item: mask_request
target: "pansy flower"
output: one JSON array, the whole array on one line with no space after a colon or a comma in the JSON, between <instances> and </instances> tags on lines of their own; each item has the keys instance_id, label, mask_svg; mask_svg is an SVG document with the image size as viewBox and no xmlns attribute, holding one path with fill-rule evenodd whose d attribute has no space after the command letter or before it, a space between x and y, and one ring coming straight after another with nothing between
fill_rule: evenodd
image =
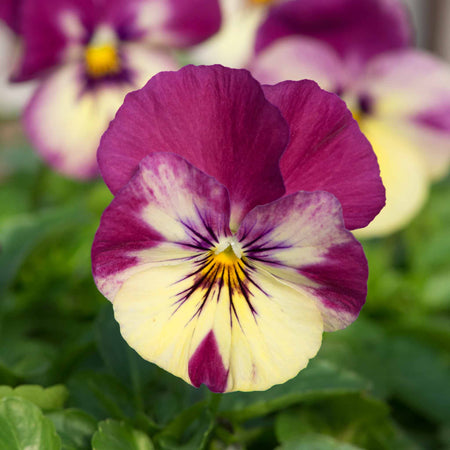
<instances>
[{"instance_id":1,"label":"pansy flower","mask_svg":"<svg viewBox=\"0 0 450 450\"><path fill-rule=\"evenodd\" d=\"M219 63L229 67L239 68L244 66L253 54L255 43L256 31L265 18L270 7L281 2L283 0L220 0L220 4L222 15L222 24L219 32L210 39L189 51L189 55L192 62L198 64L210 64Z\"/></svg>"},{"instance_id":2,"label":"pansy flower","mask_svg":"<svg viewBox=\"0 0 450 450\"><path fill-rule=\"evenodd\" d=\"M34 88L34 82L24 83L19 85L11 82L10 79L20 53L19 22L18 20L20 0L3 0L0 4L0 117L13 117L18 115L30 97Z\"/></svg>"},{"instance_id":3,"label":"pansy flower","mask_svg":"<svg viewBox=\"0 0 450 450\"><path fill-rule=\"evenodd\" d=\"M144 88L129 94L102 138L98 153L100 172L115 197L103 215L92 248L93 273L98 288L111 301L124 338L140 355L197 387L202 383L215 392L261 390L294 377L319 350L323 330L332 331L345 327L356 319L366 297L367 266L362 247L348 230L366 226L384 205L384 193L374 152L342 100L324 91L311 81L286 82L273 86L262 86L245 70L235 70L217 66L187 66L177 72L159 73Z\"/></svg>"},{"instance_id":4,"label":"pansy flower","mask_svg":"<svg viewBox=\"0 0 450 450\"><path fill-rule=\"evenodd\" d=\"M174 69L179 67L173 53L174 49L184 48L206 39L218 29L220 24L220 12L217 0L47 0L23 0L22 17L22 26L25 43L25 54L15 78L19 81L39 77L43 80L26 110L24 120L26 129L33 144L46 161L63 173L82 179L97 175L96 152L100 139L127 92L141 87L153 75L161 70Z\"/></svg>"},{"instance_id":5,"label":"pansy flower","mask_svg":"<svg viewBox=\"0 0 450 450\"><path fill-rule=\"evenodd\" d=\"M386 187L386 207L374 221L359 235L378 236L394 232L408 223L419 211L425 200L430 181L447 173L450 157L450 67L428 53L410 48L411 32L407 12L402 4L396 0L336 0L330 1L294 0L273 8L258 32L257 43L258 54L250 65L253 75L262 82L273 83L288 79L294 80L308 78L317 81L321 87L339 94L345 99L364 133L369 139L378 157L383 181Z\"/></svg>"}]
</instances>

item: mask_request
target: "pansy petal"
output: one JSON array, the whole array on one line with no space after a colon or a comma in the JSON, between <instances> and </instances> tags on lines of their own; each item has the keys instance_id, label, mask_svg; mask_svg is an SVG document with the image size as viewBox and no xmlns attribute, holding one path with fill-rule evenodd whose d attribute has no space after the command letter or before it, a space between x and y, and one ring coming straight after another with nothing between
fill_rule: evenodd
<instances>
[{"instance_id":1,"label":"pansy petal","mask_svg":"<svg viewBox=\"0 0 450 450\"><path fill-rule=\"evenodd\" d=\"M232 223L237 225L245 213L256 205L269 202L283 195L284 187L278 165L278 161L286 146L289 136L288 126L277 108L267 101L260 86L247 71L227 69L221 66L199 67L187 66L177 72L160 73L151 79L143 89L129 94L102 139L98 152L98 159L101 172L106 183L114 194L129 181L136 170L140 161L148 154L155 152L171 152L181 155L194 165L215 178L229 189L232 206Z\"/></svg>"},{"instance_id":2,"label":"pansy petal","mask_svg":"<svg viewBox=\"0 0 450 450\"><path fill-rule=\"evenodd\" d=\"M254 50L256 30L262 21L267 9L267 5L240 0L222 0L221 4L222 10L222 24L218 33L200 45L192 49L189 53L192 62L196 64L212 64L219 63L229 67L239 68L246 67L251 58Z\"/></svg>"},{"instance_id":3,"label":"pansy petal","mask_svg":"<svg viewBox=\"0 0 450 450\"><path fill-rule=\"evenodd\" d=\"M256 49L260 51L277 39L291 35L302 35L318 39L332 46L344 59L350 66L356 69L375 55L388 50L407 47L412 41L412 31L407 10L400 0L293 0L282 3L271 10L265 23L260 27L257 38Z\"/></svg>"},{"instance_id":4,"label":"pansy petal","mask_svg":"<svg viewBox=\"0 0 450 450\"><path fill-rule=\"evenodd\" d=\"M93 0L47 0L43 2L39 0L23 0L21 22L22 34L24 41L24 56L14 78L18 81L27 80L64 61L68 60L72 53L81 51L80 46L89 40L89 31L95 23L95 9Z\"/></svg>"},{"instance_id":5,"label":"pansy petal","mask_svg":"<svg viewBox=\"0 0 450 450\"><path fill-rule=\"evenodd\" d=\"M352 229L364 227L378 214L384 204L385 198L376 157L369 143L359 129L358 125L346 107L344 102L335 95L323 91L314 82L305 80L298 82L287 81L274 86L264 86L265 93L269 101L278 106L290 126L291 135L289 145L280 162L287 195L300 190L311 191L322 190L330 192L336 196L341 203L346 227Z\"/></svg>"},{"instance_id":6,"label":"pansy petal","mask_svg":"<svg viewBox=\"0 0 450 450\"><path fill-rule=\"evenodd\" d=\"M371 99L373 114L377 117L390 122L394 125L421 150L429 164L429 169L432 176L445 174L450 162L450 66L432 55L422 51L414 50L391 52L376 58L368 65L365 77L361 80L359 88L362 93Z\"/></svg>"},{"instance_id":7,"label":"pansy petal","mask_svg":"<svg viewBox=\"0 0 450 450\"><path fill-rule=\"evenodd\" d=\"M44 80L35 93L25 112L24 118L25 128L36 149L49 164L61 173L78 178L89 178L98 175L96 152L102 135L129 91L140 87L154 74L163 68L173 68L176 62L167 55L149 51L135 44L130 44L122 47L123 59L128 71L125 77L114 80L100 80L90 87L83 64L67 64Z\"/></svg>"},{"instance_id":8,"label":"pansy petal","mask_svg":"<svg viewBox=\"0 0 450 450\"><path fill-rule=\"evenodd\" d=\"M203 383L214 392L261 390L286 381L296 375L317 352L321 344L322 322L320 314L312 300L264 273L254 275L258 287L250 287L252 310L244 297L231 294L227 285L220 289L216 286L209 292L205 289L197 289L187 300L181 294L190 287L189 272L193 269L188 263L176 266L154 267L134 275L124 282L114 301L115 316L125 340L144 358L155 363L197 387Z\"/></svg>"},{"instance_id":9,"label":"pansy petal","mask_svg":"<svg viewBox=\"0 0 450 450\"><path fill-rule=\"evenodd\" d=\"M228 193L224 187L177 155L168 153L155 153L144 158L136 175L117 195L104 214L94 242L92 253L94 277L99 288L113 303L116 317L126 341L144 357L196 386L206 384L212 391L251 390L266 389L274 384L283 382L297 374L316 353L321 343L322 319L314 301L306 294L277 281L272 275L252 269L242 270L240 263L232 267L214 260L214 250L225 240L230 241Z\"/></svg>"},{"instance_id":10,"label":"pansy petal","mask_svg":"<svg viewBox=\"0 0 450 450\"><path fill-rule=\"evenodd\" d=\"M173 46L178 47L187 47L201 42L217 32L220 26L221 18L220 9L218 0L159 0L151 2L146 2L150 4L163 4L167 5L168 13L165 18L157 26L148 30L148 36L151 41ZM140 15L141 19L146 16ZM151 5L152 8L156 7Z\"/></svg>"},{"instance_id":11,"label":"pansy petal","mask_svg":"<svg viewBox=\"0 0 450 450\"><path fill-rule=\"evenodd\" d=\"M299 192L278 200L270 204L256 207L247 215L242 223L237 236L249 265L272 274L276 279L313 298L322 314L325 330L330 331L343 328L355 320L365 301L368 270L362 247L350 232L346 230L343 222L341 207L337 199L328 192Z\"/></svg>"},{"instance_id":12,"label":"pansy petal","mask_svg":"<svg viewBox=\"0 0 450 450\"><path fill-rule=\"evenodd\" d=\"M427 173L427 168L423 156L411 141L398 133L397 127L389 122L380 120L367 118L361 122L361 129L370 141L377 155L380 167L382 180L386 188L386 206L369 226L356 232L357 237L378 237L393 233L404 227L420 210L426 200L429 184L429 179Z\"/></svg>"},{"instance_id":13,"label":"pansy petal","mask_svg":"<svg viewBox=\"0 0 450 450\"><path fill-rule=\"evenodd\" d=\"M92 251L93 269L94 277L98 287L107 298L113 301L116 293L125 278L152 265L173 265L190 258L195 252L218 244L218 235L226 237L229 233L229 200L227 190L211 177L198 170L179 156L169 153L155 153L145 157L140 164L138 173L120 192L103 214L100 226L95 238Z\"/></svg>"},{"instance_id":14,"label":"pansy petal","mask_svg":"<svg viewBox=\"0 0 450 450\"><path fill-rule=\"evenodd\" d=\"M17 37L10 28L0 21L0 117L11 117L19 115L24 106L30 98L32 93L35 88L35 84L31 82L23 83L11 83L10 76L17 58L19 49L19 42Z\"/></svg>"},{"instance_id":15,"label":"pansy petal","mask_svg":"<svg viewBox=\"0 0 450 450\"><path fill-rule=\"evenodd\" d=\"M295 80L310 79L316 81L323 89L334 92L339 92L343 86L347 86L347 79L344 67L339 57L333 49L317 40L294 36L278 40L255 56L248 67L254 77L263 84L275 84L287 80Z\"/></svg>"},{"instance_id":16,"label":"pansy petal","mask_svg":"<svg viewBox=\"0 0 450 450\"><path fill-rule=\"evenodd\" d=\"M19 10L20 0L2 0L0 3L0 22L3 21L12 31L18 32L18 14Z\"/></svg>"}]
</instances>

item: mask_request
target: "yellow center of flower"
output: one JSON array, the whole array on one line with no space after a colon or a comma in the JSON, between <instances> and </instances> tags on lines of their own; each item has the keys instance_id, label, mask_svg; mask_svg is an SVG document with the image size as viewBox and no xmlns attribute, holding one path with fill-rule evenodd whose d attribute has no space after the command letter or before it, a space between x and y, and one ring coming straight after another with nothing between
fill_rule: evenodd
<instances>
[{"instance_id":1,"label":"yellow center of flower","mask_svg":"<svg viewBox=\"0 0 450 450\"><path fill-rule=\"evenodd\" d=\"M250 4L251 3L258 5L268 5L275 2L275 0L250 0Z\"/></svg>"},{"instance_id":2,"label":"yellow center of flower","mask_svg":"<svg viewBox=\"0 0 450 450\"><path fill-rule=\"evenodd\" d=\"M100 78L109 75L118 73L120 70L120 59L118 55L116 45L106 44L104 45L89 45L85 51L85 58L86 68L89 75L94 78Z\"/></svg>"}]
</instances>

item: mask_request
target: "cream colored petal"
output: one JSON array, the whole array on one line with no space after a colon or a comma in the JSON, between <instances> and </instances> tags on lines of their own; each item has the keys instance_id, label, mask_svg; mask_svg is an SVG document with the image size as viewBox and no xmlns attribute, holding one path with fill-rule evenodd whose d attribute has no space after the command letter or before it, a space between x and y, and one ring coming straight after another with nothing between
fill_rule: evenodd
<instances>
[{"instance_id":1,"label":"cream colored petal","mask_svg":"<svg viewBox=\"0 0 450 450\"><path fill-rule=\"evenodd\" d=\"M206 288L196 290L186 300L181 293L192 286L192 278L185 278L193 268L188 263L177 266L153 268L135 275L125 282L115 298L114 307L115 315L125 339L143 358L153 362L189 383L207 383L212 390L220 391L251 390L263 390L292 378L300 371L317 352L321 344L322 322L320 313L312 300L275 280L272 276L262 272L255 273L253 278L260 288L251 285L250 306L244 296L234 293L230 304L230 293L226 283L219 289L219 282L213 286L209 296L205 302ZM218 355L209 350L193 363L193 356L204 343L212 333L217 344ZM207 368L207 361L219 357L217 365L223 365L221 370ZM213 370L212 375L206 379L209 369Z\"/></svg>"},{"instance_id":2,"label":"cream colored petal","mask_svg":"<svg viewBox=\"0 0 450 450\"><path fill-rule=\"evenodd\" d=\"M356 237L377 237L387 235L395 232L406 226L420 211L427 197L429 184L427 173L427 166L423 157L414 144L401 135L391 123L373 119L365 119L360 122L361 129L371 143L378 158L382 179L386 189L386 205L372 222L365 228L355 232Z\"/></svg>"}]
</instances>

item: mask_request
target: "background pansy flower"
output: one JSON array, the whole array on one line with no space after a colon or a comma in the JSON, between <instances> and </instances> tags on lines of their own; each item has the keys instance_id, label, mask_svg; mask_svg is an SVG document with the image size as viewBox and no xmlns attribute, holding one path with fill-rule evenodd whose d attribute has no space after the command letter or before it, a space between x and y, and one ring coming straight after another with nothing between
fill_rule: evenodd
<instances>
[{"instance_id":1,"label":"background pansy flower","mask_svg":"<svg viewBox=\"0 0 450 450\"><path fill-rule=\"evenodd\" d=\"M21 48L19 34L19 22L18 20L20 0L3 0L0 4L0 117L14 117L18 115L30 97L34 88L34 83L15 84L10 81L11 76L18 59Z\"/></svg>"},{"instance_id":2,"label":"background pansy flower","mask_svg":"<svg viewBox=\"0 0 450 450\"><path fill-rule=\"evenodd\" d=\"M101 140L98 156L101 173L115 197L103 215L92 248L93 273L98 288L111 301L124 338L140 355L196 386L204 383L214 392L262 390L295 376L320 349L322 331L344 328L356 318L366 297L367 265L361 246L347 229L365 226L384 205L384 192L375 155L345 105L336 95L323 91L313 81L289 82L263 87L245 70L230 70L221 66L203 67L187 66L179 71L157 74L140 90L129 94Z\"/></svg>"},{"instance_id":3,"label":"background pansy flower","mask_svg":"<svg viewBox=\"0 0 450 450\"><path fill-rule=\"evenodd\" d=\"M193 63L200 64L210 64L219 63L229 67L239 68L245 66L254 51L256 32L266 16L269 8L284 0L220 0L220 4L222 15L222 24L219 32L210 39L203 43L193 48L189 53L190 58Z\"/></svg>"},{"instance_id":4,"label":"background pansy flower","mask_svg":"<svg viewBox=\"0 0 450 450\"><path fill-rule=\"evenodd\" d=\"M431 55L408 47L411 34L406 10L400 2L392 0L372 0L365 2L349 0L338 0L330 2L303 0L294 0L274 8L258 32L257 45L259 52L250 66L254 76L262 82L273 83L288 79L313 78L325 89L338 93L344 98L376 152L387 193L386 207L360 235L375 236L390 233L404 226L418 213L426 198L430 181L446 173L450 159L450 67Z\"/></svg>"},{"instance_id":5,"label":"background pansy flower","mask_svg":"<svg viewBox=\"0 0 450 450\"><path fill-rule=\"evenodd\" d=\"M25 127L32 142L43 157L54 167L64 173L75 177L86 178L98 174L95 153L101 136L123 100L125 94L131 90L141 87L151 76L160 71L179 67L172 50L195 44L210 36L220 27L220 13L217 2L213 0L198 0L188 2L182 0L64 0L24 0L23 5L22 29L25 42L25 54L15 78L19 81L41 76L42 82L27 108L24 117Z\"/></svg>"}]
</instances>

